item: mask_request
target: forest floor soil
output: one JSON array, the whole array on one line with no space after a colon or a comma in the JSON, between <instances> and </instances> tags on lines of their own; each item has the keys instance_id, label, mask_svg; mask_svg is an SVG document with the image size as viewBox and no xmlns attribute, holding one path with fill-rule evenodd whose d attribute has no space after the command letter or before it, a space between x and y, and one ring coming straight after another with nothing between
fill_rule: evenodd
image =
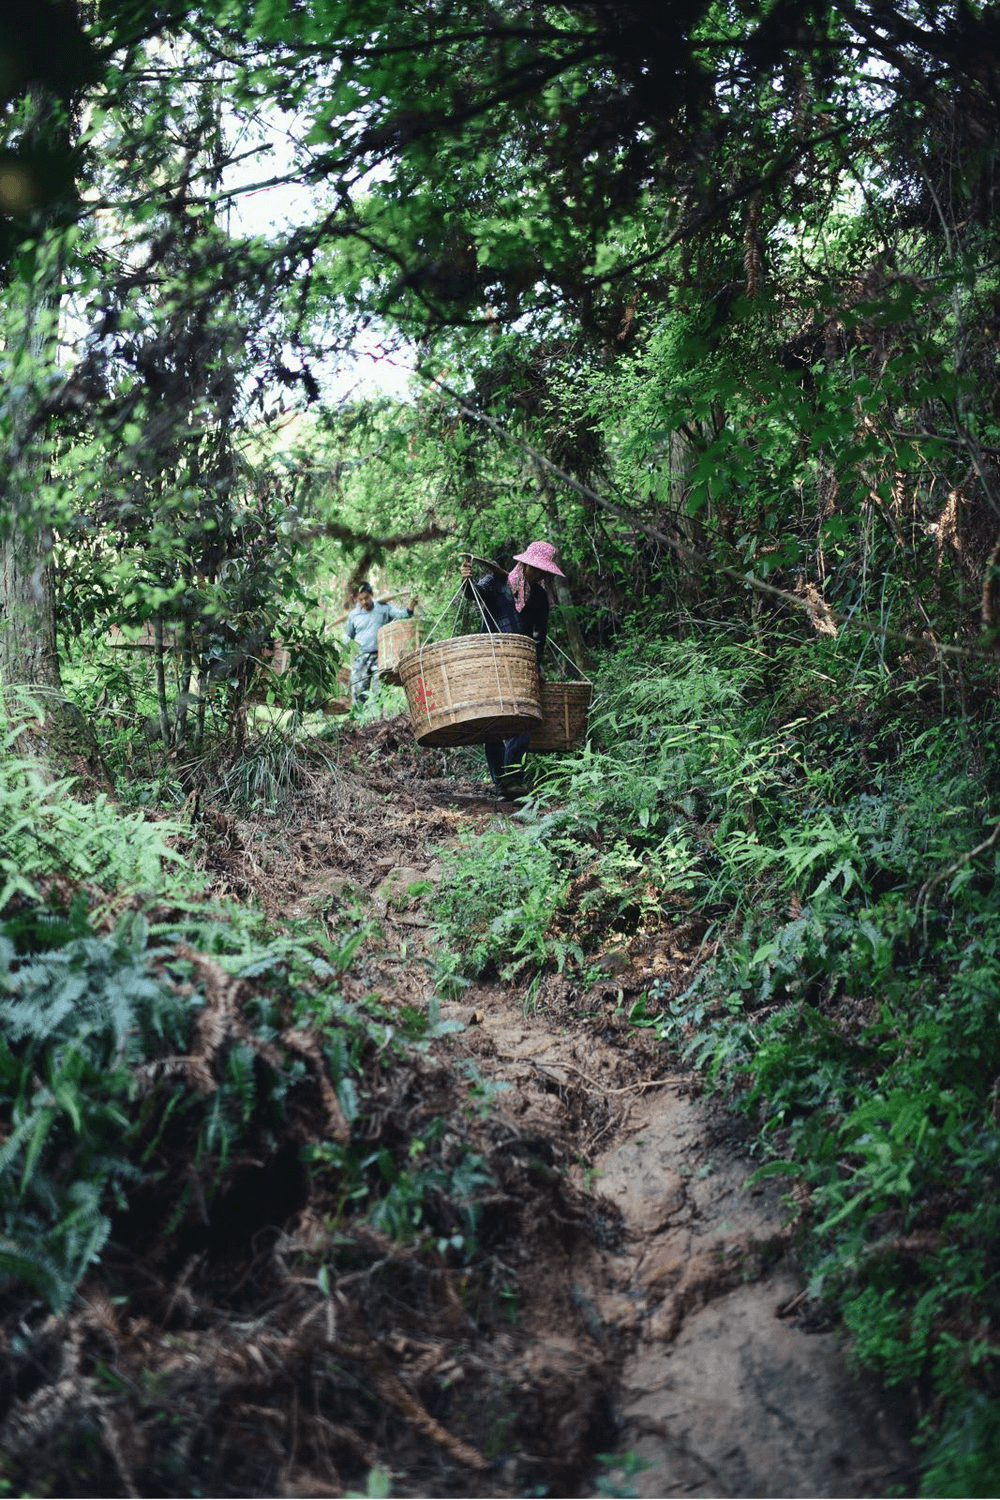
<instances>
[{"instance_id":1,"label":"forest floor soil","mask_svg":"<svg viewBox=\"0 0 1000 1500\"><path fill-rule=\"evenodd\" d=\"M494 1116L515 1139L565 1176L588 1206L585 1234L570 1231L549 1246L549 1265L519 1266L518 1322L528 1342L510 1376L539 1391L571 1393L567 1410L548 1410L546 1443L566 1449L565 1493L633 1493L643 1496L871 1496L909 1492L914 1472L903 1402L848 1365L841 1338L811 1301L795 1259L788 1207L774 1182L748 1186L755 1165L741 1143L741 1123L702 1096L696 1076L672 1066L647 1033L629 1024L626 1014L654 974L688 981L698 956L676 931L665 938L609 934L602 979L583 994L557 975L548 976L529 1001L517 986L479 982L440 1012L463 1029L436 1044L441 1061L480 1080ZM342 736L341 755L354 737L369 791L380 798L357 828L339 832L340 858L311 861L308 878L285 893L299 917L355 884L380 920L378 939L364 950L354 982L376 988L387 1004L426 1006L435 989L428 957L434 938L421 900L406 895L439 879L441 846L518 813L516 803L495 801L475 775L449 774L446 756L411 753L405 721L387 721ZM500 1464L496 1494L538 1494L537 1480L560 1473L528 1446Z\"/></svg>"},{"instance_id":2,"label":"forest floor soil","mask_svg":"<svg viewBox=\"0 0 1000 1500\"><path fill-rule=\"evenodd\" d=\"M27 1362L11 1357L0 1439L21 1493L70 1493L52 1462L61 1449L84 1494L333 1495L388 1492L398 1496L876 1496L914 1493L916 1472L899 1401L848 1365L840 1339L805 1293L787 1206L774 1182L748 1185L754 1167L741 1125L628 1014L653 979L683 989L697 969L701 932L682 918L670 928L588 934L599 954L585 989L555 971L517 984L479 981L440 1005L438 1035L410 1058L369 1051L360 1150L408 1154L436 1129L459 1167L469 1145L490 1174L479 1182L474 1262L346 1218L338 1176L305 1173L301 1150L347 1139L317 1037L299 1027L282 1034L303 1075L288 1111L289 1139L258 1141L207 1208L194 1193L186 1219L170 1207L169 1178L198 1177L188 1159L163 1157L162 1184L114 1226L113 1248L68 1315L40 1324ZM263 908L276 925L324 929L334 944L363 929L367 936L340 980L342 1002L362 1009L374 997L389 1019L425 1014L439 999L436 931L426 907L449 847L518 813L486 795L477 755L419 751L403 718L362 725L342 721L329 755L321 747L281 811L251 818L200 800L191 845L211 877L214 894ZM199 972L207 1007L222 1019L254 989L205 958ZM445 1217L463 1212L455 1175L440 1207ZM189 1058L201 1077L212 1059Z\"/></svg>"}]
</instances>

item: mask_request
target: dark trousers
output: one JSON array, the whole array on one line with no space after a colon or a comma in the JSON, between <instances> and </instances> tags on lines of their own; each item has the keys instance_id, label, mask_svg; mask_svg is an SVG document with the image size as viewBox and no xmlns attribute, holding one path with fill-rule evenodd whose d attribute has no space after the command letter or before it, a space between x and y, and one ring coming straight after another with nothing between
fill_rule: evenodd
<instances>
[{"instance_id":1,"label":"dark trousers","mask_svg":"<svg viewBox=\"0 0 1000 1500\"><path fill-rule=\"evenodd\" d=\"M531 737L530 732L502 741L487 742L484 747L487 763L494 786L499 787L504 775L520 772L524 757L527 751Z\"/></svg>"},{"instance_id":2,"label":"dark trousers","mask_svg":"<svg viewBox=\"0 0 1000 1500\"><path fill-rule=\"evenodd\" d=\"M370 692L377 693L379 688L379 680L377 668L377 652L359 654L354 658L351 668L351 690L352 702L359 705L365 702Z\"/></svg>"}]
</instances>

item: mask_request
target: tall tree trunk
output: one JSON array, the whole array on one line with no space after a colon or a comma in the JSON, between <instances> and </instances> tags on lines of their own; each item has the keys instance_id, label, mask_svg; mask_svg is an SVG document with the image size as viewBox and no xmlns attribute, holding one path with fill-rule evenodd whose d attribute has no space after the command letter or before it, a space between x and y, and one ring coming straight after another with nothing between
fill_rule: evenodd
<instances>
[{"instance_id":1,"label":"tall tree trunk","mask_svg":"<svg viewBox=\"0 0 1000 1500\"><path fill-rule=\"evenodd\" d=\"M688 513L688 496L694 455L690 438L684 433L672 431L669 441L669 486L671 526L684 546L697 550L702 542L700 524ZM682 639L688 632L688 613L697 603L700 596L699 579L689 563L675 555L673 569L677 635Z\"/></svg>"},{"instance_id":2,"label":"tall tree trunk","mask_svg":"<svg viewBox=\"0 0 1000 1500\"><path fill-rule=\"evenodd\" d=\"M195 692L198 699L198 731L197 737L200 747L201 731L204 722L203 701L203 680L195 677L195 657L193 629L190 620L185 620L181 629L181 656L180 693L177 706L173 736L173 743L179 745L184 743L186 738L188 713L192 699L192 682L196 684Z\"/></svg>"},{"instance_id":3,"label":"tall tree trunk","mask_svg":"<svg viewBox=\"0 0 1000 1500\"><path fill-rule=\"evenodd\" d=\"M60 763L84 761L107 777L90 724L63 692L57 647L51 523L34 508L49 463L40 404L56 355L64 266L57 240L47 233L47 209L35 211L34 244L18 261L19 275L8 279L2 360L7 383L6 420L7 451L0 469L0 686L7 701L7 712L18 713L10 692L22 686L38 701L44 715L44 736L32 735L35 752ZM70 144L68 118L64 105L39 87L33 88L24 104L24 138L68 153Z\"/></svg>"},{"instance_id":4,"label":"tall tree trunk","mask_svg":"<svg viewBox=\"0 0 1000 1500\"><path fill-rule=\"evenodd\" d=\"M561 579L555 578L555 589L560 608L561 618L566 630L569 647L569 653L582 677L586 678L592 667L592 660L586 646L568 585Z\"/></svg>"},{"instance_id":5,"label":"tall tree trunk","mask_svg":"<svg viewBox=\"0 0 1000 1500\"><path fill-rule=\"evenodd\" d=\"M56 641L52 569L48 554L51 547L51 537L31 530L15 521L11 530L0 541L0 681L9 689L20 685L40 688L43 695L61 695L62 690Z\"/></svg>"}]
</instances>

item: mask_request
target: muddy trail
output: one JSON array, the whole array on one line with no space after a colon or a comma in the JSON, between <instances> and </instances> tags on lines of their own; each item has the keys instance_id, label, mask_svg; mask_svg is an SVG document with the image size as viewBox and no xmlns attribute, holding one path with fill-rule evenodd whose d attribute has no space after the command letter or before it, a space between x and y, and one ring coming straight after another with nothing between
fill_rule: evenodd
<instances>
[{"instance_id":1,"label":"muddy trail","mask_svg":"<svg viewBox=\"0 0 1000 1500\"><path fill-rule=\"evenodd\" d=\"M852 1496L912 1493L915 1480L904 1415L888 1393L848 1368L838 1335L807 1296L780 1187L745 1185L753 1169L737 1125L626 1016L651 979L689 984L699 935L679 926L659 933L608 933L598 981L585 991L552 974L531 995L499 983L475 985L439 1007L433 1032L405 1063L367 1057L362 1134L372 1148L425 1170L424 1235L407 1238L351 1216L334 1172L305 1174L299 1157L357 1148L313 1032L289 1026L278 1039L302 1064L284 1140L263 1139L236 1162L218 1206L198 1215L138 1201L116 1230L119 1261L83 1289L81 1308L52 1323L49 1357L36 1355L0 1432L0 1449L18 1459L10 1474L32 1493L503 1496ZM198 810L198 848L220 894L264 907L278 926L317 921L335 943L362 924L368 934L341 980L344 1004L376 1004L386 1022L404 1031L434 1003L434 932L424 906L448 844L517 811L486 796L475 752L419 752L401 719L339 729L336 766L320 762L270 829L203 804ZM199 965L220 1055L224 1031L241 1036L240 1010L253 991L204 959ZM463 1207L475 1201L475 1254L453 1254L470 1222ZM59 1481L75 1465L91 1477L76 1491ZM215 1055L188 1060L205 1071Z\"/></svg>"},{"instance_id":2,"label":"muddy trail","mask_svg":"<svg viewBox=\"0 0 1000 1500\"><path fill-rule=\"evenodd\" d=\"M753 1170L732 1117L701 1099L695 1076L671 1070L625 1015L652 978L688 983L698 944L675 931L666 936L609 934L605 981L583 994L551 975L526 1007L524 993L496 984L476 986L441 1012L463 1028L438 1045L441 1059L479 1079L514 1154L565 1175L584 1207L581 1225L568 1221L545 1248L525 1243L515 1257L520 1351L506 1374L515 1385L559 1394L536 1439L549 1451L513 1453L499 1463L497 1493L530 1494L561 1466L568 1493L596 1493L595 1480L650 1496L878 1495L906 1485L912 1461L891 1396L848 1370L837 1335L810 1304L794 1259L790 1219L777 1186L743 1187ZM436 846L517 810L488 796L472 753L450 771L445 756L412 751L405 721L392 721L355 736L354 765L387 800L359 833L362 858L323 864L297 893L300 913L355 882L379 916L383 936L366 956L359 976L392 1003L425 1007L434 988L419 960L430 937L418 892L439 875ZM597 1452L626 1459L625 1467L594 1461Z\"/></svg>"}]
</instances>

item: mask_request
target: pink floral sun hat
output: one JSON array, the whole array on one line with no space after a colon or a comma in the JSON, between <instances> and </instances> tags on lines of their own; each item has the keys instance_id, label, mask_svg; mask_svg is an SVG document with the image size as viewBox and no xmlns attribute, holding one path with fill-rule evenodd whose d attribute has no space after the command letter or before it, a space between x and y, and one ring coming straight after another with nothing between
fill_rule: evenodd
<instances>
[{"instance_id":1,"label":"pink floral sun hat","mask_svg":"<svg viewBox=\"0 0 1000 1500\"><path fill-rule=\"evenodd\" d=\"M534 567L544 572L561 577L566 577L559 565L557 550L553 544L543 541L536 541L531 543L523 553L515 556L513 561Z\"/></svg>"}]
</instances>

